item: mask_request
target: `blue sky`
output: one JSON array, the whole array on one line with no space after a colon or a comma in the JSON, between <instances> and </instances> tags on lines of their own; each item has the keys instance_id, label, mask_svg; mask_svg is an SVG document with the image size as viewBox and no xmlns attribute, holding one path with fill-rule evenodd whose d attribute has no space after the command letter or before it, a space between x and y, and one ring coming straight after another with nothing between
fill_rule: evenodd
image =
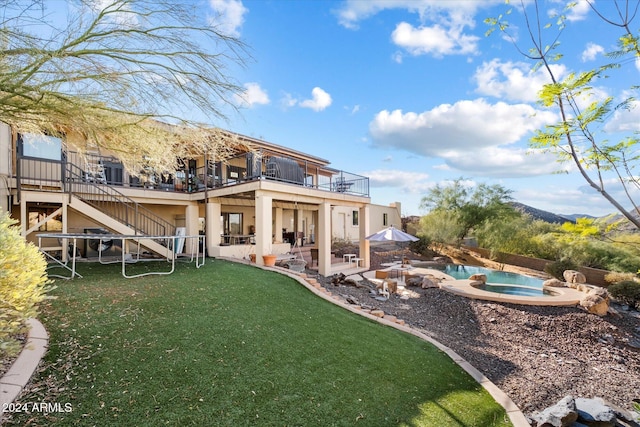
<instances>
[{"instance_id":1,"label":"blue sky","mask_svg":"<svg viewBox=\"0 0 640 427\"><path fill-rule=\"evenodd\" d=\"M215 124L234 131L325 158L336 168L370 177L372 203L402 202L402 215L424 215L418 204L431 187L462 177L473 183L500 184L513 191L514 200L556 213L604 215L616 210L589 188L572 165L560 165L551 154L528 153L528 141L534 130L557 119L556 113L536 104L536 93L548 79L540 72L535 72L514 47L497 33L487 38L484 20L507 10L504 1L386 0L328 1L316 0L209 0L205 14L218 13L220 28L241 38L249 46L252 57L244 70L234 70L234 77L247 91L235 102L241 106L239 115L230 111L228 121ZM589 69L607 61L601 54L614 48L618 30L601 22L582 0L570 12L566 30L561 39L564 58L555 66L559 75ZM595 87L595 96L619 96L637 82L639 68L631 61L603 86ZM600 130L606 138L625 125L634 132L638 127L638 110L626 114L616 113ZM515 36L524 39L522 14L515 12L509 17ZM563 10L564 2L541 1L543 14ZM597 6L611 10L613 2L598 0ZM610 190L618 197L615 185Z\"/></svg>"}]
</instances>

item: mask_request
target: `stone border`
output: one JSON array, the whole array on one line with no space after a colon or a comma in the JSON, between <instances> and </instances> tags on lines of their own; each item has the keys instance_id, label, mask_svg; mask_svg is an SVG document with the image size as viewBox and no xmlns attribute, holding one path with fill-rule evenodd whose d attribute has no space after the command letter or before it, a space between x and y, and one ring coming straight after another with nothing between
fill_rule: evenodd
<instances>
[{"instance_id":1,"label":"stone border","mask_svg":"<svg viewBox=\"0 0 640 427\"><path fill-rule=\"evenodd\" d=\"M21 352L10 368L0 380L0 408L5 408L15 400L25 387L31 378L45 353L48 347L48 333L42 324L35 318L27 319L27 325L29 328L26 344ZM3 412L0 410L0 423L2 420Z\"/></svg>"},{"instance_id":2,"label":"stone border","mask_svg":"<svg viewBox=\"0 0 640 427\"><path fill-rule=\"evenodd\" d=\"M320 284L316 279L307 277L305 273L296 273L284 268L274 267L266 267L254 264L235 258L220 258L228 261L246 264L262 269L279 273L294 279L318 296L349 311L385 325L413 335L430 343L445 353L483 387L494 399L497 403L504 407L507 414L514 427L532 427L523 413L511 399L477 369L451 349L425 334L406 325L404 321L393 316L387 315L380 310L364 310L360 307L348 303L341 297L334 295Z\"/></svg>"}]
</instances>

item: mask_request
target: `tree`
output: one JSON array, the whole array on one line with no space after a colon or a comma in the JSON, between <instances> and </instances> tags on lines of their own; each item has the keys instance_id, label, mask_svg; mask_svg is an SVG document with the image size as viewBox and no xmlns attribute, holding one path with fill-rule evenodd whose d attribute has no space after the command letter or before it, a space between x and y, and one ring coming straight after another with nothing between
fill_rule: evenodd
<instances>
[{"instance_id":1,"label":"tree","mask_svg":"<svg viewBox=\"0 0 640 427\"><path fill-rule=\"evenodd\" d=\"M3 14L0 30L0 62L3 70L0 76L0 121L10 124L19 132L46 133L54 135L80 135L80 138L66 138L66 143L81 151L93 146L116 152L130 171L139 171L143 157L147 165L165 171L176 170L176 158L207 152L221 159L238 141L233 135L206 127L191 118L199 116L208 121L224 118L223 109L240 90L229 74L228 65L244 65L246 49L240 40L219 30L214 17L208 22L201 12L194 10L195 2L173 0L112 0L106 3L83 0L74 0L64 3L35 0L4 0L2 4ZM62 17L64 7L69 8Z\"/></svg>"},{"instance_id":2,"label":"tree","mask_svg":"<svg viewBox=\"0 0 640 427\"><path fill-rule=\"evenodd\" d=\"M458 245L460 240L459 236L462 233L460 224L454 216L443 210L435 210L420 218L420 230L417 235L429 241L436 252L442 252L443 247L447 245Z\"/></svg>"},{"instance_id":3,"label":"tree","mask_svg":"<svg viewBox=\"0 0 640 427\"><path fill-rule=\"evenodd\" d=\"M556 23L545 23L537 1L531 2L520 0L519 4L528 36L527 40L531 45L530 49L521 49L517 42L518 38L511 33L508 18L510 13L485 20L491 27L489 33L497 29L508 37L524 57L532 61L534 69L543 68L551 81L540 91L539 100L544 107L557 109L560 118L558 122L537 131L530 143L531 147L554 152L560 161L573 163L589 186L600 194L637 228L640 228L640 218L633 214L638 212L638 205L634 198L633 192L640 189L640 183L635 170L640 160L637 149L639 141L635 133L628 134L616 141L609 141L600 127L614 112L635 107L635 100L629 96L616 104L612 95L599 100L593 88L597 80L609 77L627 63L640 56L639 38L630 28L636 18L640 2L617 1L605 3L613 6L615 17L608 17L603 9L598 9L593 1L586 0L593 11L602 19L619 30L616 50L609 52L607 56L611 62L590 70L570 73L561 79L552 64L561 61L563 57L559 51L562 35L567 30L566 15L555 15L550 18ZM615 178L615 184L622 187L624 196L618 199L612 192L612 185L608 181L609 176ZM630 83L629 90L633 91L636 87ZM575 7L576 3L569 3L568 8ZM586 35L590 40L594 37L593 33ZM609 45L612 40L602 44ZM633 207L628 210L625 205Z\"/></svg>"},{"instance_id":4,"label":"tree","mask_svg":"<svg viewBox=\"0 0 640 427\"><path fill-rule=\"evenodd\" d=\"M511 199L511 191L499 185L488 185L483 183L476 186L469 185L462 177L445 186L437 185L421 200L421 208L428 209L432 212L441 212L451 217L458 225L456 229L456 236L459 242L473 229L491 218L503 218L518 214L508 203Z\"/></svg>"}]
</instances>

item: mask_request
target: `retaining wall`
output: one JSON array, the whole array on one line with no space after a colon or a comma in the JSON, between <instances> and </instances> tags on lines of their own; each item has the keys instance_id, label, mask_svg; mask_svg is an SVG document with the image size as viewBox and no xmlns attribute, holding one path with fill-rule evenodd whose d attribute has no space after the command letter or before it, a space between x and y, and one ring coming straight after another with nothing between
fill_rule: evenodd
<instances>
[{"instance_id":1,"label":"retaining wall","mask_svg":"<svg viewBox=\"0 0 640 427\"><path fill-rule=\"evenodd\" d=\"M483 258L492 259L496 261L502 263L540 271L544 271L545 266L554 262L549 260L505 253L499 253L492 258L490 250L482 248L466 246L462 246L461 248L470 252L474 252ZM589 284L606 287L610 284L604 280L604 276L610 271L586 267L581 267L577 269L584 274Z\"/></svg>"}]
</instances>

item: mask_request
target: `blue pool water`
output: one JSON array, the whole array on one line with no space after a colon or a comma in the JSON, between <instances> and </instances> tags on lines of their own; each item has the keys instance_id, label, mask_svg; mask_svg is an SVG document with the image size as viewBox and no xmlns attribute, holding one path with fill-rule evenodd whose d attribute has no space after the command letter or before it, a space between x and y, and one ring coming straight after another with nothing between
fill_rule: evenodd
<instances>
[{"instance_id":1,"label":"blue pool water","mask_svg":"<svg viewBox=\"0 0 640 427\"><path fill-rule=\"evenodd\" d=\"M532 288L515 285L497 285L486 284L482 285L474 286L474 287L485 291L511 295L522 296L542 297L549 296L553 296L555 293L545 290Z\"/></svg>"},{"instance_id":2,"label":"blue pool water","mask_svg":"<svg viewBox=\"0 0 640 427\"><path fill-rule=\"evenodd\" d=\"M492 284L503 284L525 286L542 289L543 280L536 278L515 273L500 271L474 266L468 266L452 264L448 264L442 272L458 280L468 279L472 274L485 274L487 277L487 283ZM509 288L513 289L513 287L506 287L502 286L499 288ZM500 292L500 290L489 290L495 292ZM542 292L539 290L537 296ZM510 293L508 292L501 292L502 293Z\"/></svg>"}]
</instances>

